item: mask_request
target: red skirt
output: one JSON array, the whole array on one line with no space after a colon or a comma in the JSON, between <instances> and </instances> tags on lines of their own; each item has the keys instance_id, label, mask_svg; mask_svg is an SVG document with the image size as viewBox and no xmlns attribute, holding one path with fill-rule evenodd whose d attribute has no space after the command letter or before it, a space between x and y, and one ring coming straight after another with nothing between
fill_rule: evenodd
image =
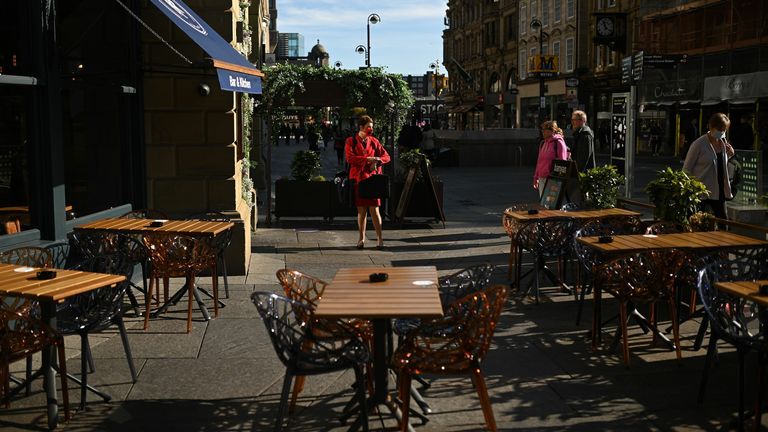
<instances>
[{"instance_id":1,"label":"red skirt","mask_svg":"<svg viewBox=\"0 0 768 432\"><path fill-rule=\"evenodd\" d=\"M379 199L371 199L361 198L359 195L358 186L359 186L357 182L354 182L354 201L356 207L379 207L381 204Z\"/></svg>"}]
</instances>

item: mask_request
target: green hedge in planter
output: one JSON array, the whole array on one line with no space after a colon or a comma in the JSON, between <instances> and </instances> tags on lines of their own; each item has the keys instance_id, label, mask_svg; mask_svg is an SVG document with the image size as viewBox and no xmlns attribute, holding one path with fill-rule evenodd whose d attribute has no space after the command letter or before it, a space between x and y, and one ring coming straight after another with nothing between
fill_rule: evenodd
<instances>
[{"instance_id":1,"label":"green hedge in planter","mask_svg":"<svg viewBox=\"0 0 768 432\"><path fill-rule=\"evenodd\" d=\"M696 212L702 199L708 197L708 190L702 182L682 170L673 170L669 167L659 172L658 178L650 182L645 188L650 200L655 206L654 215L656 219L678 223L689 226L689 217Z\"/></svg>"},{"instance_id":2,"label":"green hedge in planter","mask_svg":"<svg viewBox=\"0 0 768 432\"><path fill-rule=\"evenodd\" d=\"M625 177L619 173L614 165L604 165L587 170L585 173L579 173L579 179L581 190L584 195L585 201L592 208L600 209L615 208L619 191L619 187L625 183Z\"/></svg>"}]
</instances>

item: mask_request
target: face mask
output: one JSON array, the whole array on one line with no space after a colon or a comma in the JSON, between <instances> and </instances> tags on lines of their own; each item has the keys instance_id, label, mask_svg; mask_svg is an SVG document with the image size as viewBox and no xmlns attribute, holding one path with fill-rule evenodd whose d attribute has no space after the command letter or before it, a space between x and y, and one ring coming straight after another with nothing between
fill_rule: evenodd
<instances>
[{"instance_id":1,"label":"face mask","mask_svg":"<svg viewBox=\"0 0 768 432\"><path fill-rule=\"evenodd\" d=\"M373 128L371 127L367 127L369 128L364 129L365 134L369 136L371 136L373 133Z\"/></svg>"},{"instance_id":2,"label":"face mask","mask_svg":"<svg viewBox=\"0 0 768 432\"><path fill-rule=\"evenodd\" d=\"M711 131L711 133L712 137L718 140L725 138L727 132L723 131L713 130L715 131Z\"/></svg>"}]
</instances>

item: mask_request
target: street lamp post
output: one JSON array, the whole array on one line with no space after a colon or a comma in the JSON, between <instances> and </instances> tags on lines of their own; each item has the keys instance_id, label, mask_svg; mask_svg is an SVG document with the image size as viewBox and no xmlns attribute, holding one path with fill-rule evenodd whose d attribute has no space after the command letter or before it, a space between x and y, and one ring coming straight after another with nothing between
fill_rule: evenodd
<instances>
[{"instance_id":1,"label":"street lamp post","mask_svg":"<svg viewBox=\"0 0 768 432\"><path fill-rule=\"evenodd\" d=\"M543 122L546 116L545 82L545 78L541 70L539 70L539 111L537 127ZM538 52L540 59L543 54L543 39L549 37L548 33L544 32L542 22L535 18L530 23L531 30L539 30L539 50Z\"/></svg>"},{"instance_id":2,"label":"street lamp post","mask_svg":"<svg viewBox=\"0 0 768 432\"><path fill-rule=\"evenodd\" d=\"M437 59L432 63L428 66L433 70L434 90L434 103L433 112L431 118L431 127L434 129L438 124L437 118L438 104L438 97L440 86L439 88L438 82L440 71L440 63L439 59Z\"/></svg>"},{"instance_id":3,"label":"street lamp post","mask_svg":"<svg viewBox=\"0 0 768 432\"><path fill-rule=\"evenodd\" d=\"M367 21L367 38L366 61L366 67L371 68L370 55L371 48L370 39L370 25L379 23L381 20L379 14L373 13L368 16Z\"/></svg>"}]
</instances>

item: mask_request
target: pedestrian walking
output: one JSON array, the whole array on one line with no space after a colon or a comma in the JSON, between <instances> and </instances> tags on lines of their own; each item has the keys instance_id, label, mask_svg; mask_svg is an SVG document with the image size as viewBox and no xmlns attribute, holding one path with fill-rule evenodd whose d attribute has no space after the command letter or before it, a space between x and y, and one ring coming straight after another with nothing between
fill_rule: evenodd
<instances>
[{"instance_id":1,"label":"pedestrian walking","mask_svg":"<svg viewBox=\"0 0 768 432\"><path fill-rule=\"evenodd\" d=\"M543 192L544 185L547 177L550 175L554 160L565 160L569 158L568 149L563 138L562 131L558 126L556 121L546 121L541 124L541 128L543 139L540 143L536 167L533 179L533 188L538 190L540 197Z\"/></svg>"},{"instance_id":2,"label":"pedestrian walking","mask_svg":"<svg viewBox=\"0 0 768 432\"><path fill-rule=\"evenodd\" d=\"M358 132L346 140L345 145L346 159L350 166L349 178L354 180L354 199L358 214L357 220L359 232L358 249L363 249L366 236L367 214L370 214L377 237L377 248L382 250L384 246L380 212L379 208L381 204L379 199L366 199L359 197L358 183L376 174L381 174L381 166L390 161L390 156L378 140L373 135L373 120L365 114L358 119Z\"/></svg>"},{"instance_id":3,"label":"pedestrian walking","mask_svg":"<svg viewBox=\"0 0 768 432\"><path fill-rule=\"evenodd\" d=\"M726 219L725 200L732 198L729 175L727 169L728 159L736 153L726 139L726 132L731 124L729 119L724 113L714 113L709 120L707 133L692 142L685 159L683 169L706 185L709 192L709 197L701 202L702 211L710 211L718 218Z\"/></svg>"},{"instance_id":4,"label":"pedestrian walking","mask_svg":"<svg viewBox=\"0 0 768 432\"><path fill-rule=\"evenodd\" d=\"M584 111L578 110L574 110L571 116L571 123L573 131L574 145L572 150L573 156L577 164L578 169L583 172L596 166L594 142L594 134L592 130L587 124L587 115Z\"/></svg>"}]
</instances>

